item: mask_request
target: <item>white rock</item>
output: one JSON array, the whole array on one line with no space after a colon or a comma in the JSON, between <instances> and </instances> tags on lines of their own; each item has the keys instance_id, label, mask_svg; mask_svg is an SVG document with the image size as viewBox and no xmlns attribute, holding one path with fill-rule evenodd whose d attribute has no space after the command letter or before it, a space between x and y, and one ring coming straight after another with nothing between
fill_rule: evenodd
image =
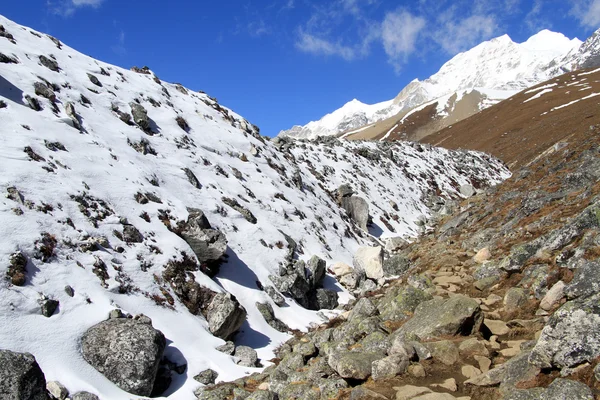
<instances>
[{"instance_id":1,"label":"white rock","mask_svg":"<svg viewBox=\"0 0 600 400\"><path fill-rule=\"evenodd\" d=\"M333 264L330 268L334 275L338 277L339 277L350 274L353 272L353 268L347 264L340 262Z\"/></svg>"},{"instance_id":2,"label":"white rock","mask_svg":"<svg viewBox=\"0 0 600 400\"><path fill-rule=\"evenodd\" d=\"M565 283L562 281L558 281L546 294L540 303L540 308L543 310L548 311L559 301L563 298L564 294Z\"/></svg>"},{"instance_id":3,"label":"white rock","mask_svg":"<svg viewBox=\"0 0 600 400\"><path fill-rule=\"evenodd\" d=\"M360 271L364 271L367 277L374 280L377 280L384 277L383 264L383 249L381 246L371 247L365 246L359 248L355 254L353 260L354 268Z\"/></svg>"}]
</instances>

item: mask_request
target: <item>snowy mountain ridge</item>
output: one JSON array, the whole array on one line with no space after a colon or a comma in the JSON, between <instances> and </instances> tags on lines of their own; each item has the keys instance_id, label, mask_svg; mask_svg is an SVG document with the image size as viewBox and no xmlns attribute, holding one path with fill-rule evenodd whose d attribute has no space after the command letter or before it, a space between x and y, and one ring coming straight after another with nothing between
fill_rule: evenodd
<instances>
[{"instance_id":1,"label":"snowy mountain ridge","mask_svg":"<svg viewBox=\"0 0 600 400\"><path fill-rule=\"evenodd\" d=\"M411 82L392 100L360 107L343 107L317 121L313 121L304 126L295 126L288 130L281 131L278 135L299 138L314 138L320 135L335 135L362 127L383 120L431 101L469 89L503 91L505 96L500 97L494 96L496 101L487 101L480 104L481 109L487 107L535 84L564 73L574 63L570 60L581 51L585 55L589 53L582 50L589 42L583 43L578 39L569 39L560 33L543 30L521 43L515 43L507 34L484 42L465 52L458 54L443 65L437 73L422 82L416 79ZM600 49L600 45L594 45L593 49ZM563 68L555 68L558 64Z\"/></svg>"},{"instance_id":2,"label":"snowy mountain ridge","mask_svg":"<svg viewBox=\"0 0 600 400\"><path fill-rule=\"evenodd\" d=\"M206 306L190 288L233 295L246 314L235 344L253 347L264 366L273 355L273 349L291 336L268 323L256 303L271 306L275 317L291 329L303 329L339 312L309 310L285 292L274 288L290 262L320 257L328 266L339 261L350 264L358 246L380 242L387 237L415 237L440 208L439 204L461 197L461 185L483 188L511 175L501 162L483 153L447 150L414 143L389 143L322 141L306 143L264 139L252 124L206 95L163 81L148 69L127 70L92 59L49 36L17 24L0 16L0 155L2 162L0 212L0 266L3 279L0 283L0 339L3 349L34 354L48 381L59 380L72 392L84 390L112 400L139 398L119 388L82 358L81 336L117 307L130 315L146 315L168 340L164 355L172 363L185 366L183 373L172 371L172 382L162 395L171 399L189 399L201 384L192 378L209 367L218 373L218 381L234 379L259 369L238 364L241 359L215 349L225 341L215 336L204 312ZM226 237L226 251L219 271L208 271L183 233L200 209L213 230ZM367 232L360 229L338 203L338 188L346 183L366 202L372 222ZM323 278L323 288L344 303L353 295L330 274Z\"/></svg>"}]
</instances>

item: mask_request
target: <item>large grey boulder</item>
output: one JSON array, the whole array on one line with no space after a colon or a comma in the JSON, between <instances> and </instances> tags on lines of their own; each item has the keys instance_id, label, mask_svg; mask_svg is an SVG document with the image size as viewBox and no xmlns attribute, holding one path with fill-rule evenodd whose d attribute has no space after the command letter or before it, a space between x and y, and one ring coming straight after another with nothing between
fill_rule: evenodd
<instances>
[{"instance_id":1,"label":"large grey boulder","mask_svg":"<svg viewBox=\"0 0 600 400\"><path fill-rule=\"evenodd\" d=\"M244 322L247 314L245 309L241 306L235 297L228 293L218 293L213 299L207 309L206 317L209 324L209 331L215 336L227 340L233 336L240 328Z\"/></svg>"},{"instance_id":2,"label":"large grey boulder","mask_svg":"<svg viewBox=\"0 0 600 400\"><path fill-rule=\"evenodd\" d=\"M469 335L477 333L483 321L483 314L477 301L466 296L458 295L447 299L435 299L421 303L416 307L414 316L401 327L399 331L405 334L413 334L417 336L422 340L425 340L447 335Z\"/></svg>"},{"instance_id":3,"label":"large grey boulder","mask_svg":"<svg viewBox=\"0 0 600 400\"><path fill-rule=\"evenodd\" d=\"M384 358L384 354L377 352L361 352L337 351L329 355L328 364L343 378L361 380L366 380L372 373L372 366L373 362Z\"/></svg>"},{"instance_id":4,"label":"large grey boulder","mask_svg":"<svg viewBox=\"0 0 600 400\"><path fill-rule=\"evenodd\" d=\"M552 315L543 329L540 338L531 352L528 362L541 368L567 368L576 366L586 362L590 362L600 355L600 315L600 292L591 296L570 301L566 303Z\"/></svg>"},{"instance_id":5,"label":"large grey boulder","mask_svg":"<svg viewBox=\"0 0 600 400\"><path fill-rule=\"evenodd\" d=\"M577 268L576 268L573 280L565 287L564 292L567 296L567 297L571 299L583 296L588 296L596 293L600 293L600 263L596 261L585 261Z\"/></svg>"},{"instance_id":6,"label":"large grey boulder","mask_svg":"<svg viewBox=\"0 0 600 400\"><path fill-rule=\"evenodd\" d=\"M0 400L47 400L46 383L44 375L36 361L34 356L28 353L18 353L7 350L0 350Z\"/></svg>"},{"instance_id":7,"label":"large grey boulder","mask_svg":"<svg viewBox=\"0 0 600 400\"><path fill-rule=\"evenodd\" d=\"M315 255L307 262L307 266L308 274L309 281L314 288L320 286L325 276L326 268L326 262L322 259Z\"/></svg>"},{"instance_id":8,"label":"large grey boulder","mask_svg":"<svg viewBox=\"0 0 600 400\"><path fill-rule=\"evenodd\" d=\"M157 371L167 342L162 332L153 328L148 318L133 319L125 318L116 318L101 322L87 330L82 339L81 348L84 359L104 376L126 392L142 396L149 396L152 392Z\"/></svg>"},{"instance_id":9,"label":"large grey boulder","mask_svg":"<svg viewBox=\"0 0 600 400\"><path fill-rule=\"evenodd\" d=\"M238 358L237 364L246 367L256 367L258 362L258 356L256 350L253 349L247 346L237 346L235 350L234 356Z\"/></svg>"},{"instance_id":10,"label":"large grey boulder","mask_svg":"<svg viewBox=\"0 0 600 400\"><path fill-rule=\"evenodd\" d=\"M573 380L558 378L553 381L547 388L536 388L525 390L519 390L509 391L508 394L502 397L503 400L581 400L593 400L594 398L593 394L590 388L583 383Z\"/></svg>"},{"instance_id":11,"label":"large grey boulder","mask_svg":"<svg viewBox=\"0 0 600 400\"><path fill-rule=\"evenodd\" d=\"M340 202L342 207L346 210L349 215L363 231L368 231L369 213L369 206L366 200L361 197L357 196L352 196L348 197L342 197Z\"/></svg>"},{"instance_id":12,"label":"large grey boulder","mask_svg":"<svg viewBox=\"0 0 600 400\"><path fill-rule=\"evenodd\" d=\"M383 264L383 248L379 246L372 247L368 246L363 246L358 249L354 255L353 260L353 265L356 270L364 272L367 278L375 280L381 279L384 275Z\"/></svg>"},{"instance_id":13,"label":"large grey boulder","mask_svg":"<svg viewBox=\"0 0 600 400\"><path fill-rule=\"evenodd\" d=\"M197 209L188 209L189 214L187 220L181 233L182 238L188 243L200 263L213 263L218 262L227 250L227 240L224 234L220 231L212 228L202 211Z\"/></svg>"}]
</instances>

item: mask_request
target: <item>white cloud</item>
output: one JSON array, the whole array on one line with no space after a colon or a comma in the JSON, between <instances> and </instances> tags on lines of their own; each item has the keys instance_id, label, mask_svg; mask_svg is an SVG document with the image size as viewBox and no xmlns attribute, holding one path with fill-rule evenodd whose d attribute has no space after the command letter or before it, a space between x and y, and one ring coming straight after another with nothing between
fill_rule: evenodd
<instances>
[{"instance_id":1,"label":"white cloud","mask_svg":"<svg viewBox=\"0 0 600 400\"><path fill-rule=\"evenodd\" d=\"M600 27L600 0L571 0L571 14L577 18L582 26L588 27L596 29Z\"/></svg>"},{"instance_id":2,"label":"white cloud","mask_svg":"<svg viewBox=\"0 0 600 400\"><path fill-rule=\"evenodd\" d=\"M382 43L390 62L399 73L401 67L406 61L407 57L414 52L416 43L418 36L425 26L426 20L422 17L416 16L405 10L399 10L395 12L386 14L385 18L382 24L381 35Z\"/></svg>"},{"instance_id":3,"label":"white cloud","mask_svg":"<svg viewBox=\"0 0 600 400\"><path fill-rule=\"evenodd\" d=\"M468 49L483 41L492 37L498 29L498 25L493 15L473 15L461 20L448 19L441 27L441 28L432 34L433 40L445 51L450 54L454 54Z\"/></svg>"},{"instance_id":4,"label":"white cloud","mask_svg":"<svg viewBox=\"0 0 600 400\"><path fill-rule=\"evenodd\" d=\"M83 7L89 7L96 8L100 7L105 0L47 0L47 6L50 12L67 17L73 15L78 8Z\"/></svg>"},{"instance_id":5,"label":"white cloud","mask_svg":"<svg viewBox=\"0 0 600 400\"><path fill-rule=\"evenodd\" d=\"M302 31L299 34L299 39L296 43L296 47L302 51L309 53L330 56L334 55L339 56L348 61L355 59L357 56L356 50L352 48L339 43L335 43Z\"/></svg>"}]
</instances>

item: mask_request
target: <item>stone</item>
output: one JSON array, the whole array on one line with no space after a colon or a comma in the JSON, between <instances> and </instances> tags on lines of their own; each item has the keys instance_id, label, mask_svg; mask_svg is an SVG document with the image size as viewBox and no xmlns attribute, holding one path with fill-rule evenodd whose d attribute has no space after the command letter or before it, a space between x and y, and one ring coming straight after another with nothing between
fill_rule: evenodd
<instances>
[{"instance_id":1,"label":"stone","mask_svg":"<svg viewBox=\"0 0 600 400\"><path fill-rule=\"evenodd\" d=\"M402 354L394 354L387 357L377 360L372 363L372 378L376 381L394 377L398 375L403 374L406 370L410 362L409 358Z\"/></svg>"},{"instance_id":2,"label":"stone","mask_svg":"<svg viewBox=\"0 0 600 400\"><path fill-rule=\"evenodd\" d=\"M239 330L246 319L246 311L239 303L235 297L228 293L220 293L215 295L208 307L206 312L206 316L209 326L209 330L213 335L222 339L227 340L235 334Z\"/></svg>"},{"instance_id":3,"label":"stone","mask_svg":"<svg viewBox=\"0 0 600 400\"><path fill-rule=\"evenodd\" d=\"M326 268L326 262L322 259L317 256L313 256L307 263L308 276L309 282L312 287L316 287L320 286L325 276Z\"/></svg>"},{"instance_id":4,"label":"stone","mask_svg":"<svg viewBox=\"0 0 600 400\"><path fill-rule=\"evenodd\" d=\"M528 362L529 350L512 358L503 364L482 374L465 381L465 384L480 386L494 386L499 384L503 385L514 386L521 382L524 382L534 378L541 370L532 365Z\"/></svg>"},{"instance_id":5,"label":"stone","mask_svg":"<svg viewBox=\"0 0 600 400\"><path fill-rule=\"evenodd\" d=\"M88 329L82 337L81 350L85 360L108 379L126 392L142 396L147 396L151 394L158 369L166 344L166 340L163 334L148 324L137 320L125 318L118 318L101 322Z\"/></svg>"},{"instance_id":6,"label":"stone","mask_svg":"<svg viewBox=\"0 0 600 400\"><path fill-rule=\"evenodd\" d=\"M432 342L422 343L430 352L434 360L442 363L446 365L453 365L458 362L459 358L459 353L458 349L454 343L450 341L445 340L443 341Z\"/></svg>"},{"instance_id":7,"label":"stone","mask_svg":"<svg viewBox=\"0 0 600 400\"><path fill-rule=\"evenodd\" d=\"M181 232L181 237L185 240L192 250L201 264L204 263L212 264L210 270L218 271L218 264L227 251L228 245L227 239L221 231L213 229L202 211L198 209L188 209L188 218Z\"/></svg>"},{"instance_id":8,"label":"stone","mask_svg":"<svg viewBox=\"0 0 600 400\"><path fill-rule=\"evenodd\" d=\"M507 312L512 312L516 311L520 309L527 304L528 300L528 296L526 290L519 288L513 287L507 291L503 300L504 307Z\"/></svg>"},{"instance_id":9,"label":"stone","mask_svg":"<svg viewBox=\"0 0 600 400\"><path fill-rule=\"evenodd\" d=\"M127 243L142 243L144 239L143 235L140 232L135 226L131 225L124 225L123 228L123 240Z\"/></svg>"},{"instance_id":10,"label":"stone","mask_svg":"<svg viewBox=\"0 0 600 400\"><path fill-rule=\"evenodd\" d=\"M361 318L370 317L377 314L377 309L373 302L368 298L363 297L358 300L353 307L348 318L349 319Z\"/></svg>"},{"instance_id":11,"label":"stone","mask_svg":"<svg viewBox=\"0 0 600 400\"><path fill-rule=\"evenodd\" d=\"M470 338L460 343L459 347L459 351L462 356L465 357L473 356L477 355L482 356L488 356L489 352L487 348L484 343L476 338Z\"/></svg>"},{"instance_id":12,"label":"stone","mask_svg":"<svg viewBox=\"0 0 600 400\"><path fill-rule=\"evenodd\" d=\"M207 369L194 376L195 380L202 384L207 385L214 384L216 380L218 377L218 373L212 369Z\"/></svg>"},{"instance_id":13,"label":"stone","mask_svg":"<svg viewBox=\"0 0 600 400\"><path fill-rule=\"evenodd\" d=\"M475 189L472 185L466 184L465 185L461 185L459 189L460 194L464 197L471 197L475 195L476 194L476 190Z\"/></svg>"},{"instance_id":14,"label":"stone","mask_svg":"<svg viewBox=\"0 0 600 400\"><path fill-rule=\"evenodd\" d=\"M461 373L464 377L468 379L473 378L481 374L482 372L481 370L471 365L463 365L461 368Z\"/></svg>"},{"instance_id":15,"label":"stone","mask_svg":"<svg viewBox=\"0 0 600 400\"><path fill-rule=\"evenodd\" d=\"M135 102L130 103L131 112L134 122L145 132L151 131L150 121L147 114L147 110L141 105Z\"/></svg>"},{"instance_id":16,"label":"stone","mask_svg":"<svg viewBox=\"0 0 600 400\"><path fill-rule=\"evenodd\" d=\"M493 335L497 335L500 336L508 334L510 331L510 329L504 321L498 320L494 320L488 319L486 318L483 323L489 330Z\"/></svg>"},{"instance_id":17,"label":"stone","mask_svg":"<svg viewBox=\"0 0 600 400\"><path fill-rule=\"evenodd\" d=\"M26 282L27 266L28 261L26 256L20 251L18 251L10 255L9 262L9 266L7 270L6 276L10 279L12 284L16 286L24 286ZM17 196L21 196L18 193Z\"/></svg>"},{"instance_id":18,"label":"stone","mask_svg":"<svg viewBox=\"0 0 600 400\"><path fill-rule=\"evenodd\" d=\"M234 355L238 359L237 364L246 367L256 367L258 362L258 357L257 352L253 349L247 346L237 346L235 350Z\"/></svg>"},{"instance_id":19,"label":"stone","mask_svg":"<svg viewBox=\"0 0 600 400\"><path fill-rule=\"evenodd\" d=\"M401 321L410 318L418 306L424 302L432 299L432 296L421 289L416 288L412 286L407 286L394 290L388 290L380 300L377 305L380 315L383 320L396 321Z\"/></svg>"},{"instance_id":20,"label":"stone","mask_svg":"<svg viewBox=\"0 0 600 400\"><path fill-rule=\"evenodd\" d=\"M281 307L287 304L284 297L272 286L265 286L265 291L267 294L273 301L277 306Z\"/></svg>"},{"instance_id":21,"label":"stone","mask_svg":"<svg viewBox=\"0 0 600 400\"><path fill-rule=\"evenodd\" d=\"M378 393L363 386L358 386L352 390L350 396L350 400L386 400L388 398Z\"/></svg>"},{"instance_id":22,"label":"stone","mask_svg":"<svg viewBox=\"0 0 600 400\"><path fill-rule=\"evenodd\" d=\"M410 261L406 257L399 255L394 255L383 260L383 266L384 276L396 276L401 275L407 271L411 266Z\"/></svg>"},{"instance_id":23,"label":"stone","mask_svg":"<svg viewBox=\"0 0 600 400\"><path fill-rule=\"evenodd\" d=\"M41 64L52 71L57 72L60 70L57 62L54 60L43 55L40 55L39 58Z\"/></svg>"},{"instance_id":24,"label":"stone","mask_svg":"<svg viewBox=\"0 0 600 400\"><path fill-rule=\"evenodd\" d=\"M411 385L407 385L400 387L394 387L394 390L396 390L396 395L395 400L410 400L415 398L418 396L425 394L432 393L432 390L426 387L419 387Z\"/></svg>"},{"instance_id":25,"label":"stone","mask_svg":"<svg viewBox=\"0 0 600 400\"><path fill-rule=\"evenodd\" d=\"M270 303L262 303L258 302L254 304L258 310L269 325L275 329L281 332L285 332L289 331L289 327L284 323L275 317L274 311Z\"/></svg>"},{"instance_id":26,"label":"stone","mask_svg":"<svg viewBox=\"0 0 600 400\"><path fill-rule=\"evenodd\" d=\"M374 247L364 246L358 249L355 254L353 260L353 265L356 270L364 272L367 278L377 280L384 277L383 262L383 248L379 246Z\"/></svg>"},{"instance_id":27,"label":"stone","mask_svg":"<svg viewBox=\"0 0 600 400\"><path fill-rule=\"evenodd\" d=\"M228 355L233 355L235 350L235 346L234 342L230 341L227 341L226 343L220 346L216 347L216 350Z\"/></svg>"},{"instance_id":28,"label":"stone","mask_svg":"<svg viewBox=\"0 0 600 400\"><path fill-rule=\"evenodd\" d=\"M34 84L34 88L35 94L43 97L51 101L51 102L55 102L56 100L56 96L53 90L48 87L45 83L39 82L35 82Z\"/></svg>"},{"instance_id":29,"label":"stone","mask_svg":"<svg viewBox=\"0 0 600 400\"><path fill-rule=\"evenodd\" d=\"M336 263L332 266L330 268L333 274L338 277L341 277L345 275L352 274L353 270L353 268L345 263L339 262L337 263Z\"/></svg>"},{"instance_id":30,"label":"stone","mask_svg":"<svg viewBox=\"0 0 600 400\"><path fill-rule=\"evenodd\" d=\"M396 252L401 250L407 246L408 242L404 239L400 237L392 237L385 240L385 250L390 253Z\"/></svg>"},{"instance_id":31,"label":"stone","mask_svg":"<svg viewBox=\"0 0 600 400\"><path fill-rule=\"evenodd\" d=\"M283 390L279 394L279 400L319 400L321 397L318 388L309 383L299 382L292 382L287 384Z\"/></svg>"},{"instance_id":32,"label":"stone","mask_svg":"<svg viewBox=\"0 0 600 400\"><path fill-rule=\"evenodd\" d=\"M592 295L600 292L600 262L586 260L576 268L573 279L564 289L564 294L570 299Z\"/></svg>"},{"instance_id":33,"label":"stone","mask_svg":"<svg viewBox=\"0 0 600 400\"><path fill-rule=\"evenodd\" d=\"M248 400L277 400L278 398L275 393L272 392L268 390L256 390L245 399Z\"/></svg>"},{"instance_id":34,"label":"stone","mask_svg":"<svg viewBox=\"0 0 600 400\"><path fill-rule=\"evenodd\" d=\"M480 369L482 373L487 373L489 370L491 365L491 361L488 357L480 356L475 355L473 358L478 362L479 368Z\"/></svg>"},{"instance_id":35,"label":"stone","mask_svg":"<svg viewBox=\"0 0 600 400\"><path fill-rule=\"evenodd\" d=\"M555 284L554 284L542 299L540 303L540 307L542 310L549 311L564 297L564 290L566 285L563 281L559 281Z\"/></svg>"},{"instance_id":36,"label":"stone","mask_svg":"<svg viewBox=\"0 0 600 400\"><path fill-rule=\"evenodd\" d=\"M47 390L55 399L60 400L64 400L68 397L69 393L69 392L64 385L57 381L51 381L47 383L46 388Z\"/></svg>"},{"instance_id":37,"label":"stone","mask_svg":"<svg viewBox=\"0 0 600 400\"><path fill-rule=\"evenodd\" d=\"M456 380L453 378L449 378L444 381L444 382L437 384L433 384L431 385L432 387L441 388L448 390L452 392L456 392L458 388L457 385Z\"/></svg>"},{"instance_id":38,"label":"stone","mask_svg":"<svg viewBox=\"0 0 600 400\"><path fill-rule=\"evenodd\" d=\"M92 83L97 86L102 87L102 85L101 83L95 75L88 73L87 74L88 78L90 81Z\"/></svg>"},{"instance_id":39,"label":"stone","mask_svg":"<svg viewBox=\"0 0 600 400\"><path fill-rule=\"evenodd\" d=\"M427 376L426 372L423 366L419 364L413 364L415 365L410 365L408 368L408 373L416 378L423 378Z\"/></svg>"},{"instance_id":40,"label":"stone","mask_svg":"<svg viewBox=\"0 0 600 400\"><path fill-rule=\"evenodd\" d=\"M491 254L490 250L486 247L483 247L485 248L480 249L473 258L473 260L477 263L481 264L487 261L491 258Z\"/></svg>"},{"instance_id":41,"label":"stone","mask_svg":"<svg viewBox=\"0 0 600 400\"><path fill-rule=\"evenodd\" d=\"M41 307L41 311L42 315L48 318L50 318L55 313L58 308L59 304L59 301L52 299L46 299L42 301Z\"/></svg>"},{"instance_id":42,"label":"stone","mask_svg":"<svg viewBox=\"0 0 600 400\"><path fill-rule=\"evenodd\" d=\"M338 305L338 294L335 290L322 288L315 289L317 290L312 290L307 294L308 302L308 309L315 310L320 310L325 309L330 310L335 309Z\"/></svg>"},{"instance_id":43,"label":"stone","mask_svg":"<svg viewBox=\"0 0 600 400\"><path fill-rule=\"evenodd\" d=\"M46 387L46 382L44 374L41 370L34 356L28 353L19 353L6 350L0 350L0 399L5 400L18 400L22 399L33 400L47 400Z\"/></svg>"},{"instance_id":44,"label":"stone","mask_svg":"<svg viewBox=\"0 0 600 400\"><path fill-rule=\"evenodd\" d=\"M457 295L447 299L435 299L421 303L415 309L414 316L405 323L398 331L407 334L414 334L422 340L426 340L445 335L470 335L478 332L482 322L483 316L479 305L476 300L461 295Z\"/></svg>"},{"instance_id":45,"label":"stone","mask_svg":"<svg viewBox=\"0 0 600 400\"><path fill-rule=\"evenodd\" d=\"M100 400L98 396L94 394L84 391L80 391L73 394L71 395L70 399L73 400Z\"/></svg>"},{"instance_id":46,"label":"stone","mask_svg":"<svg viewBox=\"0 0 600 400\"><path fill-rule=\"evenodd\" d=\"M339 351L331 354L328 359L329 365L343 378L361 380L366 380L372 373L372 363L385 357L381 353L367 352L361 352Z\"/></svg>"},{"instance_id":47,"label":"stone","mask_svg":"<svg viewBox=\"0 0 600 400\"><path fill-rule=\"evenodd\" d=\"M353 195L349 197L343 197L340 202L342 208L346 210L350 217L363 231L368 232L369 214L369 206L367 201L361 197Z\"/></svg>"},{"instance_id":48,"label":"stone","mask_svg":"<svg viewBox=\"0 0 600 400\"><path fill-rule=\"evenodd\" d=\"M530 363L541 368L558 368L562 369L576 366L586 362L590 362L600 355L600 330L596 327L600 326L600 293L587 297L569 301L562 306L551 316L543 329L540 337L532 351L529 359Z\"/></svg>"}]
</instances>

